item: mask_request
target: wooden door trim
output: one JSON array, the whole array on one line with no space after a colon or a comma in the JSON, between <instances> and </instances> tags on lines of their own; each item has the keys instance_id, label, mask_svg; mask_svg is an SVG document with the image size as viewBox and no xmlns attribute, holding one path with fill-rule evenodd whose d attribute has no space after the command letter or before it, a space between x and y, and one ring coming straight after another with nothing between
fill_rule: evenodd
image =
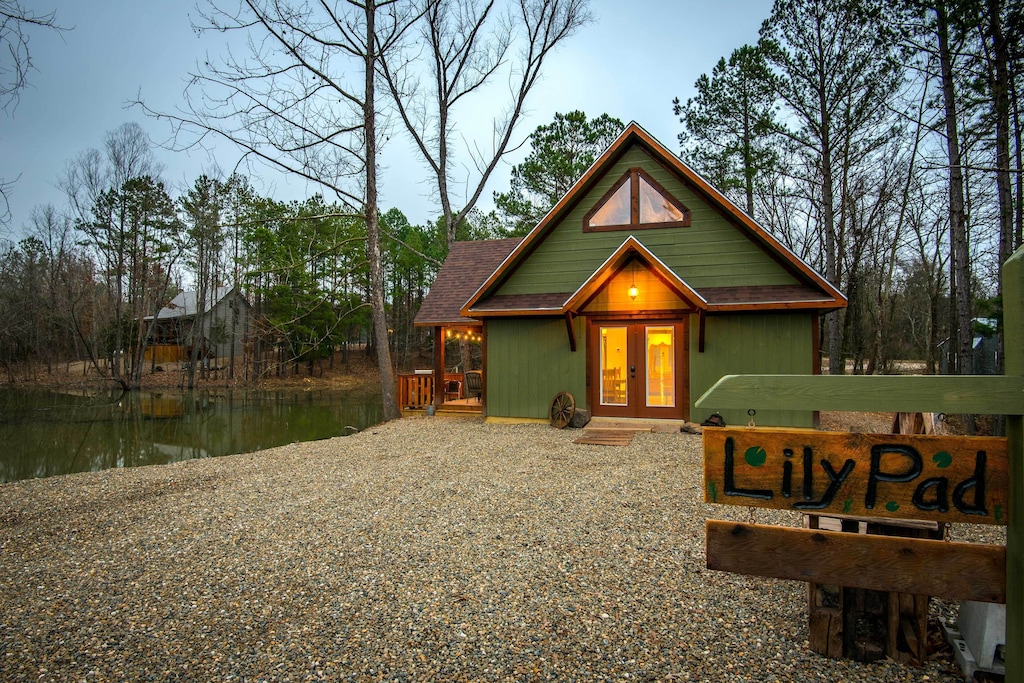
<instances>
[{"instance_id":1,"label":"wooden door trim","mask_svg":"<svg viewBox=\"0 0 1024 683\"><path fill-rule=\"evenodd\" d=\"M593 416L656 419L689 419L690 397L689 374L689 333L688 314L669 319L664 316L626 317L610 315L587 316L586 341L586 381L588 406ZM626 326L631 336L634 328L639 327L641 337L645 326L672 326L675 330L675 360L678 377L676 384L676 406L672 408L651 408L646 405L646 391L634 399L638 404L622 407L600 405L599 329L603 326ZM646 365L646 345L637 361ZM646 366L642 372L646 381Z\"/></svg>"}]
</instances>

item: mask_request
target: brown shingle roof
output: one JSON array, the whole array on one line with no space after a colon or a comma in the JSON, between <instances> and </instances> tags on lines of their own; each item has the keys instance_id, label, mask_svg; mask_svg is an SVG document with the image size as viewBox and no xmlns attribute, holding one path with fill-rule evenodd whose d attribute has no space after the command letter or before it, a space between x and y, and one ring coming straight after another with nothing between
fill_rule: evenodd
<instances>
[{"instance_id":1,"label":"brown shingle roof","mask_svg":"<svg viewBox=\"0 0 1024 683\"><path fill-rule=\"evenodd\" d=\"M467 324L479 321L459 315L461 308L520 242L522 238L506 238L508 239L455 242L451 249L430 290L425 298L415 319L415 324L422 326Z\"/></svg>"},{"instance_id":2,"label":"brown shingle roof","mask_svg":"<svg viewBox=\"0 0 1024 683\"><path fill-rule=\"evenodd\" d=\"M811 285L785 285L720 287L708 287L693 291L706 300L707 309L711 311L746 310L791 308L818 308L828 310L835 307L834 300ZM565 303L572 297L572 292L556 293L504 295L491 296L479 302L469 310L485 316L506 314L512 312L522 315L536 314L543 315L558 314Z\"/></svg>"},{"instance_id":3,"label":"brown shingle roof","mask_svg":"<svg viewBox=\"0 0 1024 683\"><path fill-rule=\"evenodd\" d=\"M572 297L572 292L557 293L524 294L510 295L499 295L490 297L480 302L471 309L471 311L483 313L497 313L511 311L543 311L559 313L566 301Z\"/></svg>"},{"instance_id":4,"label":"brown shingle roof","mask_svg":"<svg viewBox=\"0 0 1024 683\"><path fill-rule=\"evenodd\" d=\"M776 305L818 303L829 309L837 307L835 300L819 289L809 284L796 284L794 285L775 285L720 287L707 287L700 289L700 294L705 297L710 307L727 306L750 306L754 307L772 304Z\"/></svg>"}]
</instances>

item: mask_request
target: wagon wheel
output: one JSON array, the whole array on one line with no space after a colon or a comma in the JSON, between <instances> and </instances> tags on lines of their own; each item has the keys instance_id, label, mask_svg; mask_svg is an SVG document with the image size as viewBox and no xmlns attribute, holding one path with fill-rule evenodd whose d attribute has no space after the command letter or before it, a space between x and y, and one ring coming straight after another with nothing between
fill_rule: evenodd
<instances>
[{"instance_id":1,"label":"wagon wheel","mask_svg":"<svg viewBox=\"0 0 1024 683\"><path fill-rule=\"evenodd\" d=\"M561 429L567 426L572 419L575 413L575 403L574 398L570 392L561 392L553 398L550 408L550 422L553 427Z\"/></svg>"}]
</instances>

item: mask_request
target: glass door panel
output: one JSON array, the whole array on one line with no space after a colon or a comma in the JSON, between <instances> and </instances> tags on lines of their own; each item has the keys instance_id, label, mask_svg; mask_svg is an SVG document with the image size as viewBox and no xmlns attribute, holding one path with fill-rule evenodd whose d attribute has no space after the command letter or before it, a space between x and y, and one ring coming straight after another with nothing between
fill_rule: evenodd
<instances>
[{"instance_id":1,"label":"glass door panel","mask_svg":"<svg viewBox=\"0 0 1024 683\"><path fill-rule=\"evenodd\" d=\"M597 320L589 327L587 336L588 354L588 402L595 416L622 418L682 419L688 415L689 399L686 383L688 378L685 322L658 320Z\"/></svg>"},{"instance_id":2,"label":"glass door panel","mask_svg":"<svg viewBox=\"0 0 1024 683\"><path fill-rule=\"evenodd\" d=\"M628 404L627 390L628 328L624 326L602 326L599 333L600 353L600 405L619 406L624 406Z\"/></svg>"},{"instance_id":3,"label":"glass door panel","mask_svg":"<svg viewBox=\"0 0 1024 683\"><path fill-rule=\"evenodd\" d=\"M646 405L652 407L674 407L676 382L674 342L674 328L670 326L646 326L645 331L646 361Z\"/></svg>"}]
</instances>

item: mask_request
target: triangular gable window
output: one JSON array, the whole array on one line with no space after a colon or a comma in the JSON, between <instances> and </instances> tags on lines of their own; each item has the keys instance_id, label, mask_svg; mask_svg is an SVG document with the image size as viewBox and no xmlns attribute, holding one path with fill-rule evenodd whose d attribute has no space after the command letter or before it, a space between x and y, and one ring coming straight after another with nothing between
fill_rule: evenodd
<instances>
[{"instance_id":1,"label":"triangular gable window","mask_svg":"<svg viewBox=\"0 0 1024 683\"><path fill-rule=\"evenodd\" d=\"M589 232L668 227L688 227L690 223L690 214L688 209L670 194L646 172L639 168L633 168L624 174L584 218L583 231Z\"/></svg>"},{"instance_id":2,"label":"triangular gable window","mask_svg":"<svg viewBox=\"0 0 1024 683\"><path fill-rule=\"evenodd\" d=\"M628 224L630 220L631 208L630 183L622 182L613 192L598 208L590 218L589 224L594 227L604 227Z\"/></svg>"}]
</instances>

